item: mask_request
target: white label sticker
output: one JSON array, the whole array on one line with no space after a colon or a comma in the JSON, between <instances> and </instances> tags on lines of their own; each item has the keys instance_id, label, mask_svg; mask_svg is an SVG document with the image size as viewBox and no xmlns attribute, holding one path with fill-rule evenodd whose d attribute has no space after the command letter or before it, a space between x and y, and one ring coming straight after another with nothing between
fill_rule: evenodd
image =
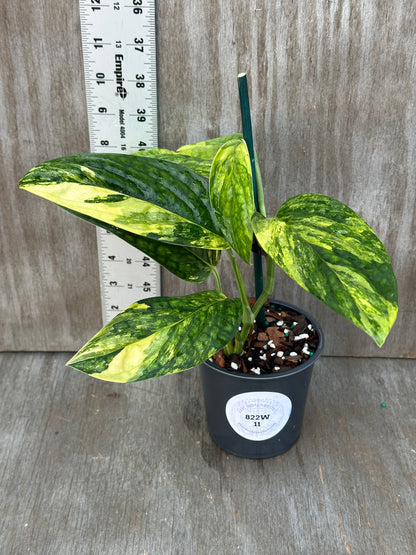
<instances>
[{"instance_id":1,"label":"white label sticker","mask_svg":"<svg viewBox=\"0 0 416 555\"><path fill-rule=\"evenodd\" d=\"M231 426L238 434L246 439L257 441L267 440L274 436L284 428L290 416L292 409L292 404L290 399L283 394L275 392L258 391L239 394L229 399L226 406L226 416Z\"/></svg>"}]
</instances>

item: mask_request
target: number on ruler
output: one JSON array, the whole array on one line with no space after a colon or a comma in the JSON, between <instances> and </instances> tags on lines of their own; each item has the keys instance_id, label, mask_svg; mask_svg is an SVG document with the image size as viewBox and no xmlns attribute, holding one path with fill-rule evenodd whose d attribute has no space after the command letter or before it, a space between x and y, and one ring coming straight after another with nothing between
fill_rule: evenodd
<instances>
[{"instance_id":1,"label":"number on ruler","mask_svg":"<svg viewBox=\"0 0 416 555\"><path fill-rule=\"evenodd\" d=\"M138 6L142 6L142 0L133 0L133 6L135 6L133 9L133 13L136 14L141 14L143 13L143 9L140 7L136 7Z\"/></svg>"},{"instance_id":2,"label":"number on ruler","mask_svg":"<svg viewBox=\"0 0 416 555\"><path fill-rule=\"evenodd\" d=\"M145 77L144 74L136 74L136 87L139 88L143 88L145 87L145 83L144 81Z\"/></svg>"},{"instance_id":3,"label":"number on ruler","mask_svg":"<svg viewBox=\"0 0 416 555\"><path fill-rule=\"evenodd\" d=\"M146 114L146 110L144 109L137 109L137 114L140 114L137 117L137 121L141 122L145 122L146 120L146 116L143 114Z\"/></svg>"},{"instance_id":4,"label":"number on ruler","mask_svg":"<svg viewBox=\"0 0 416 555\"><path fill-rule=\"evenodd\" d=\"M144 38L137 38L137 36L134 40L134 43L137 45L142 45L140 46L135 46L135 50L143 53L144 52L143 39Z\"/></svg>"},{"instance_id":5,"label":"number on ruler","mask_svg":"<svg viewBox=\"0 0 416 555\"><path fill-rule=\"evenodd\" d=\"M97 72L96 75L96 81L97 85L105 84L105 74L101 72Z\"/></svg>"}]
</instances>

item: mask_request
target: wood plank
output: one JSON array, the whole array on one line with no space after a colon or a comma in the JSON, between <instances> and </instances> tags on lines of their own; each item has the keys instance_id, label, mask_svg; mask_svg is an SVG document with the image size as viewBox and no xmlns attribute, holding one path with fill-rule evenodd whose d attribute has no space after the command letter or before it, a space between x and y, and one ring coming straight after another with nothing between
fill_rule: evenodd
<instances>
[{"instance_id":1,"label":"wood plank","mask_svg":"<svg viewBox=\"0 0 416 555\"><path fill-rule=\"evenodd\" d=\"M18 189L17 182L32 166L47 159L89 150L87 118L82 71L82 59L79 16L77 3L36 3L29 8L26 2L19 0L14 3L2 2L0 8L2 46L0 53L1 85L0 90L1 154L0 179L3 197L0 206L0 277L2 285L0 292L0 350L74 349L100 325L100 306L97 251L94 228L85 223L77 220L58 208Z\"/></svg>"},{"instance_id":2,"label":"wood plank","mask_svg":"<svg viewBox=\"0 0 416 555\"><path fill-rule=\"evenodd\" d=\"M356 209L373 227L386 244L398 275L401 309L397 325L381 351L362 332L347 324L279 273L275 295L305 308L319 319L327 332L327 354L335 355L416 357L414 334L416 306L416 256L412 241L416 231L416 142L414 138L416 106L410 93L415 85L414 36L416 13L410 0L394 3L320 2L274 2L243 0L189 4L166 0L157 2L160 147L177 148L181 144L240 130L236 77L240 71L248 71L256 149L259 153L270 214L287 198L305 191L332 195ZM82 70L80 31L77 3L45 3L34 6L28 14L25 1L3 2L0 8L3 44L0 54L1 183L4 198L0 206L0 276L0 350L71 350L79 347L101 326L95 235L94 229L48 204L16 190L19 177L41 160L89 149ZM188 293L198 289L164 273L164 294ZM238 294L226 261L221 266L226 293ZM250 268L242 271L252 291L253 281Z\"/></svg>"},{"instance_id":3,"label":"wood plank","mask_svg":"<svg viewBox=\"0 0 416 555\"><path fill-rule=\"evenodd\" d=\"M414 553L416 549L416 500L415 496L416 460L413 360L322 358L315 367L302 435L297 445L283 456L261 461L240 459L226 454L212 443L206 431L198 370L141 383L126 385L100 382L64 367L68 353L0 353L0 376L3 402L0 406L0 506L2 517L0 544L4 553L117 554L174 553L204 555L208 553L276 554L311 553Z\"/></svg>"}]
</instances>

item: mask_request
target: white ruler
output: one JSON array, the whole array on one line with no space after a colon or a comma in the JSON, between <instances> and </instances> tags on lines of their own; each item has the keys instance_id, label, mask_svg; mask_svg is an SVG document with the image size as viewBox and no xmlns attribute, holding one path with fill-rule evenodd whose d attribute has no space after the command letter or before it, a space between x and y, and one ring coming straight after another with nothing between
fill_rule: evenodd
<instances>
[{"instance_id":1,"label":"white ruler","mask_svg":"<svg viewBox=\"0 0 416 555\"><path fill-rule=\"evenodd\" d=\"M155 0L79 0L86 91L91 152L101 153L114 152L130 154L141 149L158 147L157 124L156 32L155 23ZM128 306L139 299L160 295L160 268L158 264L120 239L101 229L97 230L103 318L104 324Z\"/></svg>"}]
</instances>

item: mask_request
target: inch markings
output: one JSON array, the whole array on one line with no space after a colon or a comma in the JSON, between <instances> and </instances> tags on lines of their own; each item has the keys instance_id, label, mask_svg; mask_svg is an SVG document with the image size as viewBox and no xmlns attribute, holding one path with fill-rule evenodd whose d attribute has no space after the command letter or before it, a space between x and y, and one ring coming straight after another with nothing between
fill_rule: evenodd
<instances>
[{"instance_id":1,"label":"inch markings","mask_svg":"<svg viewBox=\"0 0 416 555\"><path fill-rule=\"evenodd\" d=\"M141 150L158 147L156 56L155 0L120 0L111 2L99 0L79 0L82 42L90 144L90 152L101 153L114 152L130 154ZM108 323L112 318L136 300L160 295L160 268L158 264L120 239L99 228L97 234L103 316L104 323Z\"/></svg>"}]
</instances>

